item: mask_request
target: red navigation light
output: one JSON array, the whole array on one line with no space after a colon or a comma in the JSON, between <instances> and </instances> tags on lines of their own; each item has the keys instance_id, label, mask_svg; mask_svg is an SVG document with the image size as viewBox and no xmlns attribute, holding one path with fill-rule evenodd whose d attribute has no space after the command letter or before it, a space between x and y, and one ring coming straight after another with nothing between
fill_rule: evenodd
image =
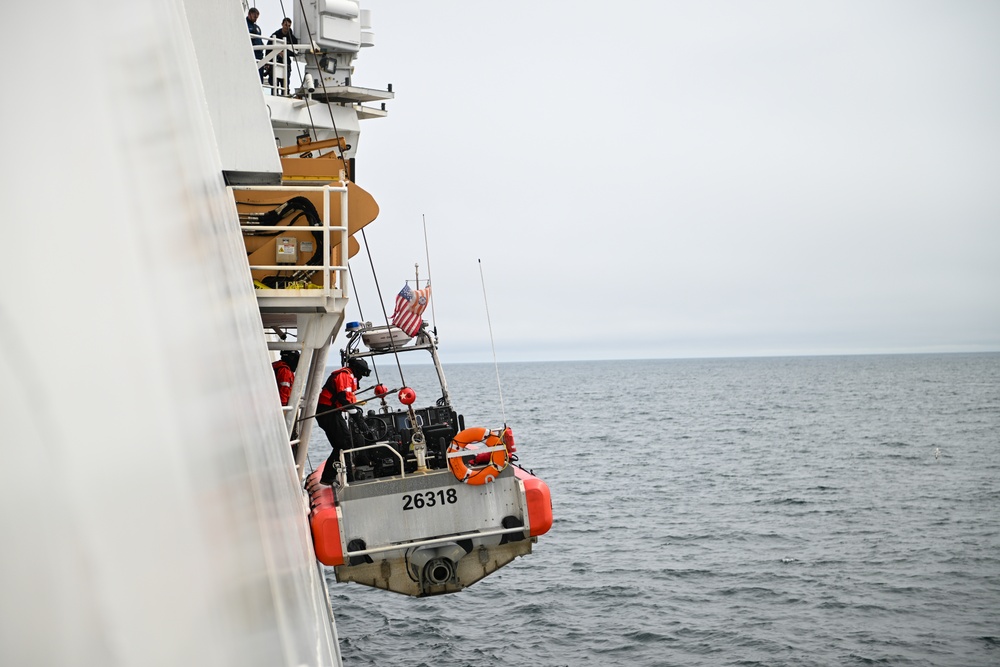
<instances>
[{"instance_id":1,"label":"red navigation light","mask_svg":"<svg viewBox=\"0 0 1000 667\"><path fill-rule=\"evenodd\" d=\"M405 405L411 405L415 401L416 397L415 391L408 387L403 387L398 393L399 402Z\"/></svg>"},{"instance_id":2,"label":"red navigation light","mask_svg":"<svg viewBox=\"0 0 1000 667\"><path fill-rule=\"evenodd\" d=\"M377 384L374 388L375 397L382 398L387 395L389 391L385 385L381 384Z\"/></svg>"}]
</instances>

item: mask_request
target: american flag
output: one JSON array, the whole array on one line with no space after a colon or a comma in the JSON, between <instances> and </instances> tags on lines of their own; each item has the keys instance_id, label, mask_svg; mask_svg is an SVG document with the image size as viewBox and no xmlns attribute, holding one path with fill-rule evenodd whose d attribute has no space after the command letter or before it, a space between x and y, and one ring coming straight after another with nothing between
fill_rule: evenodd
<instances>
[{"instance_id":1,"label":"american flag","mask_svg":"<svg viewBox=\"0 0 1000 667\"><path fill-rule=\"evenodd\" d=\"M397 296L395 309L391 323L411 336L415 336L420 329L422 322L421 316L429 301L431 289L430 285L420 290L413 290L406 283Z\"/></svg>"}]
</instances>

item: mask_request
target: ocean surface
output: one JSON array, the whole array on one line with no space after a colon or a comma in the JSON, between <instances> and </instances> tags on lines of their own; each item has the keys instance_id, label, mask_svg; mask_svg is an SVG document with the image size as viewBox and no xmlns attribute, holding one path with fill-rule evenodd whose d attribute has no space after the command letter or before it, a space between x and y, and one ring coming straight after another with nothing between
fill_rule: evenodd
<instances>
[{"instance_id":1,"label":"ocean surface","mask_svg":"<svg viewBox=\"0 0 1000 667\"><path fill-rule=\"evenodd\" d=\"M886 665L955 666L1000 665L1000 354L913 355L499 364L502 408L493 364L445 366L452 401L470 426L513 426L521 464L548 482L556 521L529 554L456 595L416 599L328 579L345 665L436 666L555 665ZM416 387L432 378L431 366L403 367L407 382ZM330 448L318 429L311 446L314 461L323 459Z\"/></svg>"}]
</instances>

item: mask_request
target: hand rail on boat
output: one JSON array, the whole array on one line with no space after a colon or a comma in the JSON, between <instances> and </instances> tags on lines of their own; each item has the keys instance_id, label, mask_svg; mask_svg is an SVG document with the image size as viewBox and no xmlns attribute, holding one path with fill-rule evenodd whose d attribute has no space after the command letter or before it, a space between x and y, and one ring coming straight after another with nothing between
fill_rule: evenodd
<instances>
[{"instance_id":1,"label":"hand rail on boat","mask_svg":"<svg viewBox=\"0 0 1000 667\"><path fill-rule=\"evenodd\" d=\"M444 536L431 539L408 542L355 551L348 551L344 554L345 558L381 553L396 550L404 550L416 547L422 547L469 539L516 533L525 533L531 529L526 525L518 527L466 533L460 533L448 536Z\"/></svg>"},{"instance_id":2,"label":"hand rail on boat","mask_svg":"<svg viewBox=\"0 0 1000 667\"><path fill-rule=\"evenodd\" d=\"M296 185L294 186L228 186L231 191L279 192L291 195L298 192L323 192L322 224L320 228L323 234L322 265L307 267L323 273L323 296L330 296L331 289L330 278L331 271L337 271L337 283L341 292L345 296L349 294L348 249L349 230L346 224L337 226L330 225L331 193L340 193L340 221L348 222L348 190L346 185L320 185L314 186ZM308 231L317 229L313 227L296 228L288 226L240 225L241 231ZM305 265L290 264L286 265L249 265L251 270L286 271L306 268ZM331 235L334 231L339 233L339 241L340 255L338 264L330 264ZM273 296L286 296L289 291L296 292L300 290L284 290L278 289ZM269 296L268 291L257 290L258 296Z\"/></svg>"},{"instance_id":3,"label":"hand rail on boat","mask_svg":"<svg viewBox=\"0 0 1000 667\"><path fill-rule=\"evenodd\" d=\"M355 448L345 449L340 452L339 459L342 471L346 469L345 454L369 449L380 448L388 449L395 456L400 460L400 477L405 479L405 462L401 454L387 442L379 442L371 445L367 445ZM344 486L350 485L345 479Z\"/></svg>"}]
</instances>

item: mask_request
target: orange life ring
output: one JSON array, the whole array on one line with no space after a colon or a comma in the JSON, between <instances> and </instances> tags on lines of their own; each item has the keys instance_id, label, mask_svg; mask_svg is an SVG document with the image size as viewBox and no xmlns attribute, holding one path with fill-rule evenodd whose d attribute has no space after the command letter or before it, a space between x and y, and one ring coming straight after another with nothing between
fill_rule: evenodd
<instances>
[{"instance_id":1,"label":"orange life ring","mask_svg":"<svg viewBox=\"0 0 1000 667\"><path fill-rule=\"evenodd\" d=\"M480 485L494 481L499 474L505 469L509 461L509 452L499 432L490 431L483 427L472 427L459 432L454 438L448 448L448 456L450 469L458 480L464 483L472 485ZM463 450L469 445L474 443L485 443L485 447L497 449L489 453L490 457L485 466L481 468L468 467L463 460ZM465 452L466 457L473 452Z\"/></svg>"}]
</instances>

